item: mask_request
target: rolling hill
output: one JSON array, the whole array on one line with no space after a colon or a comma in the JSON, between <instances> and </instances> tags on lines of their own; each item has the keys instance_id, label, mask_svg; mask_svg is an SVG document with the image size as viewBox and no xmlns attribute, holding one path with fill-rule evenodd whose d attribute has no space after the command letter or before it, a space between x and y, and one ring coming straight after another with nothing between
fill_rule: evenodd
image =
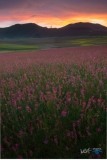
<instances>
[{"instance_id":1,"label":"rolling hill","mask_svg":"<svg viewBox=\"0 0 107 160\"><path fill-rule=\"evenodd\" d=\"M42 27L38 25L33 23L23 24L16 24L12 26L4 28L0 28L0 39L4 39L23 38L33 38L50 37L56 37L73 36L102 36L107 35L107 27L103 26L99 24L86 23L78 22L80 23L70 24L61 28L50 28Z\"/></svg>"}]
</instances>

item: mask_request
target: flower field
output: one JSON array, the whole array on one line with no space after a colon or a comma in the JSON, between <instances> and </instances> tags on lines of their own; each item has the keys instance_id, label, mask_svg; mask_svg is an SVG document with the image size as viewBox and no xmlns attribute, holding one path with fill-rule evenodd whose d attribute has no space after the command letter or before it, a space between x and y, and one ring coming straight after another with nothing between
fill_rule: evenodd
<instances>
[{"instance_id":1,"label":"flower field","mask_svg":"<svg viewBox=\"0 0 107 160\"><path fill-rule=\"evenodd\" d=\"M1 157L4 158L24 159L28 158L32 159L55 158L61 159L68 158L66 159L85 158L106 158L106 123L107 101L107 46L90 46L92 47L68 48L37 51L18 53L6 53L0 54L0 95L1 117ZM88 153L82 153L79 151L84 149L101 148L103 151L97 154L91 151Z\"/></svg>"}]
</instances>

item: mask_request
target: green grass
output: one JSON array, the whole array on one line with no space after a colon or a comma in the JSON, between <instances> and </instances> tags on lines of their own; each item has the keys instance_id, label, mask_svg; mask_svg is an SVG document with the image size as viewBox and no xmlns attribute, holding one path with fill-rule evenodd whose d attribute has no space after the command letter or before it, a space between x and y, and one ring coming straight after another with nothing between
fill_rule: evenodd
<instances>
[{"instance_id":1,"label":"green grass","mask_svg":"<svg viewBox=\"0 0 107 160\"><path fill-rule=\"evenodd\" d=\"M35 50L39 49L39 47L34 45L27 45L15 44L2 42L0 44L0 51L22 51L31 50Z\"/></svg>"},{"instance_id":2,"label":"green grass","mask_svg":"<svg viewBox=\"0 0 107 160\"><path fill-rule=\"evenodd\" d=\"M98 45L107 44L107 37L106 36L104 37L96 37L88 38L90 37L86 38L83 38L71 40L68 42L74 45L88 46Z\"/></svg>"}]
</instances>

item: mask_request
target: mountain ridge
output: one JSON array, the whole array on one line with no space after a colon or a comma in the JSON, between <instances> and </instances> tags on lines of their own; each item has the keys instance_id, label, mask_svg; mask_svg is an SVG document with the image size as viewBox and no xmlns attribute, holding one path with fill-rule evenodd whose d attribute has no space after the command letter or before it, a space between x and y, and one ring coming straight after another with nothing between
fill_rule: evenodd
<instances>
[{"instance_id":1,"label":"mountain ridge","mask_svg":"<svg viewBox=\"0 0 107 160\"><path fill-rule=\"evenodd\" d=\"M0 39L1 39L8 38L6 39L13 38L33 38L50 37L56 37L73 36L100 36L107 35L107 27L104 26L100 24L95 24L87 22L86 23L82 22L78 22L73 24L72 23L60 28L49 28L40 26L34 23L16 24L9 27L1 28L0 29Z\"/></svg>"}]
</instances>

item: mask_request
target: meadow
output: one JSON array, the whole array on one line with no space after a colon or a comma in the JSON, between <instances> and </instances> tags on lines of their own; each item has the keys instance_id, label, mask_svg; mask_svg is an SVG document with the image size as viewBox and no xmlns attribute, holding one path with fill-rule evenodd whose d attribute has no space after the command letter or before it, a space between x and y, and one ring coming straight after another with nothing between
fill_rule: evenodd
<instances>
[{"instance_id":1,"label":"meadow","mask_svg":"<svg viewBox=\"0 0 107 160\"><path fill-rule=\"evenodd\" d=\"M68 158L66 159L85 158L106 158L106 123L107 101L107 45L103 46L97 46L74 48L64 48L26 52L12 52L3 54L0 54L0 87L1 125L1 157L4 158L24 159L29 158L33 159L54 158L61 159ZM83 149L101 148L103 150L96 155L93 151L81 154L80 150L85 150Z\"/></svg>"},{"instance_id":2,"label":"meadow","mask_svg":"<svg viewBox=\"0 0 107 160\"><path fill-rule=\"evenodd\" d=\"M0 40L0 52L4 51L27 51L47 49L56 48L64 48L73 47L90 46L103 45L107 45L107 36L92 36L94 37L86 36L79 36L75 37L71 36L73 37L55 37L49 38L51 37L43 38L37 38L21 39L8 39Z\"/></svg>"}]
</instances>

